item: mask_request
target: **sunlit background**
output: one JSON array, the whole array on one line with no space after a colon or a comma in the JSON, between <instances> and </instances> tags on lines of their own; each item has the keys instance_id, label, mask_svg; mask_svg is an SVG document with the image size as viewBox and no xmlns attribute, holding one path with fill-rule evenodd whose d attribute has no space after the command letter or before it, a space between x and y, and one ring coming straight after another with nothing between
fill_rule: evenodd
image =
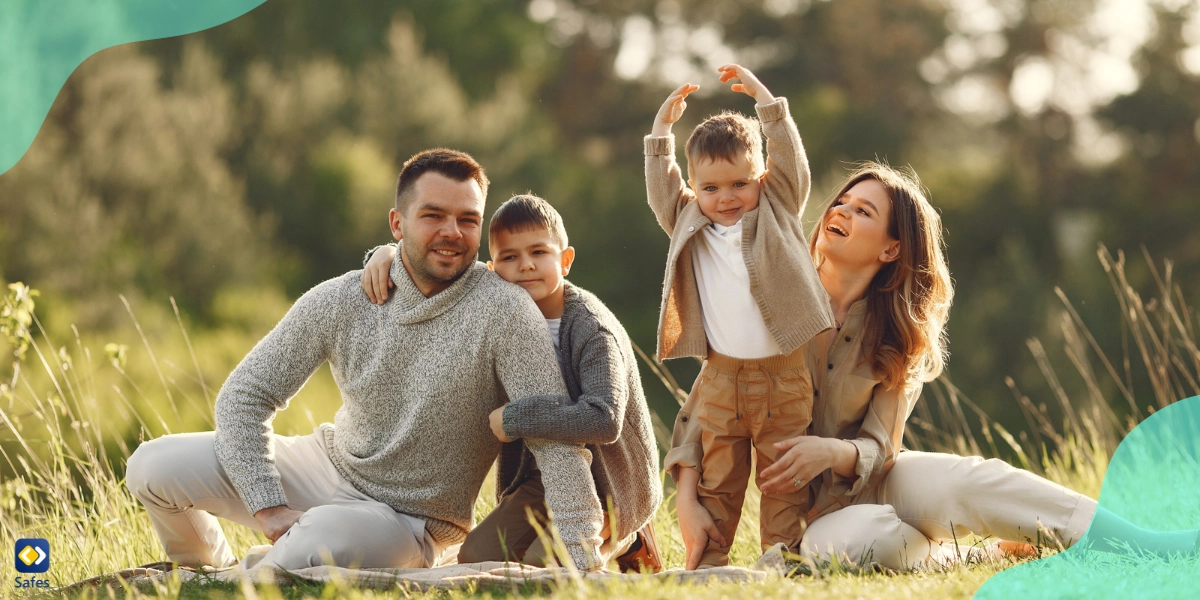
<instances>
[{"instance_id":1,"label":"sunlit background","mask_svg":"<svg viewBox=\"0 0 1200 600\"><path fill-rule=\"evenodd\" d=\"M642 348L652 351L667 240L645 204L641 140L666 92L687 80L702 86L675 132L685 134L701 117L724 108L752 112L752 102L718 84L715 67L734 60L753 69L775 94L788 97L808 151L815 184L805 222L810 224L853 160L879 159L917 169L943 217L957 294L950 324L949 380L985 412L1019 436L1034 435L1018 404L1022 396L1063 420L1061 396L1104 398L1120 416L1148 403L1155 385L1137 366L1137 345L1096 250L1124 251L1132 288L1146 291L1162 278L1180 301L1195 302L1200 286L1200 2L1175 0L660 0L357 1L350 3L275 0L226 25L185 37L112 48L89 58L67 82L28 154L0 179L0 280L38 288L38 314L54 351L83 349L97 369L97 398L125 442L178 430L210 429L214 392L245 352L278 321L293 299L319 281L359 267L364 250L390 239L386 223L399 165L417 150L444 145L472 152L494 180L488 208L528 189L560 209L579 259L570 279L606 300ZM276 424L279 431L301 433L331 416L341 400L324 370ZM672 395L643 367L651 407L669 425L677 408ZM1091 383L1080 372L1105 371L1094 350L1104 350L1134 402L1106 375ZM667 364L687 389L699 365L683 359ZM1072 332L1066 297L1094 339ZM19 422L23 409L6 387L0 403ZM1176 396L1197 394L1197 382L1178 377ZM160 419L138 419L136 409L165 405ZM1151 320L1166 314L1153 304L1144 309Z\"/></svg>"}]
</instances>

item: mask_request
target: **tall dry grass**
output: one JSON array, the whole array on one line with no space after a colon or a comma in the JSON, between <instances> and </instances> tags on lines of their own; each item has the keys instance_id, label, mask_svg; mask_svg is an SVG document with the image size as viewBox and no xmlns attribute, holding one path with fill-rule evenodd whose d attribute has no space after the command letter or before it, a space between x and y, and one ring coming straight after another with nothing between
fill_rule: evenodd
<instances>
[{"instance_id":1,"label":"tall dry grass","mask_svg":"<svg viewBox=\"0 0 1200 600\"><path fill-rule=\"evenodd\" d=\"M166 433L183 424L211 426L211 408L216 382L204 376L203 361L175 310L183 357L157 355L131 309L129 315L140 335L141 353L113 343L94 353L77 330L66 344L50 340L35 313L36 292L18 283L9 286L0 315L0 331L12 362L0 388L0 547L9 548L18 537L44 537L51 541L53 560L49 578L58 585L164 557L146 514L123 487L124 464L134 445L127 437ZM1200 392L1200 351L1197 347L1193 310L1185 302L1169 261L1159 266L1145 255L1155 283L1146 299L1127 281L1125 256L1100 249L1099 257L1121 307L1122 326L1130 347L1114 358L1101 347L1061 289L1063 350L1089 392L1081 397L1068 395L1041 342L1035 339L1028 344L1053 392L1052 397L1038 402L1025 396L1011 378L1008 383L1029 427L1014 434L980 409L945 377L929 386L908 425L906 441L910 447L964 454L1009 455L1021 466L1094 497L1098 494L1108 460L1120 439L1151 410ZM757 498L752 490L731 557L734 564L752 564L757 557ZM683 563L683 548L670 501L656 516L660 544L669 566ZM236 553L264 540L259 533L228 523L225 528ZM644 355L647 365L681 403L687 396L669 370ZM485 490L476 508L480 517L492 508L491 495ZM1118 390L1114 403L1101 392L1109 387ZM661 444L668 432L660 420L657 427ZM143 363L135 370L130 362L136 353ZM301 422L314 422L311 411ZM160 591L172 597L179 589Z\"/></svg>"}]
</instances>

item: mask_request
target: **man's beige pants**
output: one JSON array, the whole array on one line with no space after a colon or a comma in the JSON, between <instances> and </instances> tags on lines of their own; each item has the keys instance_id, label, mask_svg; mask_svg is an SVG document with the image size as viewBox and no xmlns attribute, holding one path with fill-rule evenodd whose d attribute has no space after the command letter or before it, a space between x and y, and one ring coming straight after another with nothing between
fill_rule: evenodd
<instances>
[{"instance_id":1,"label":"man's beige pants","mask_svg":"<svg viewBox=\"0 0 1200 600\"><path fill-rule=\"evenodd\" d=\"M856 564L875 563L897 571L922 566L932 561L952 560L958 554L954 543L970 534L1007 540L1068 546L1082 538L1096 511L1096 501L1046 479L998 460L949 454L904 451L899 454L891 470L875 488L860 495L853 504L816 519L807 528L802 541L803 554L819 560L838 559Z\"/></svg>"},{"instance_id":2,"label":"man's beige pants","mask_svg":"<svg viewBox=\"0 0 1200 600\"><path fill-rule=\"evenodd\" d=\"M360 492L337 472L327 455L323 431L319 429L311 435L294 437L274 436L275 460L290 509L305 511L297 523L275 543L260 564L270 564L289 570L328 564L349 567L431 567L440 548L426 530L424 520L398 512ZM127 462L126 486L146 508L170 561L185 565L230 566L237 563L218 521L217 516L254 529L260 529L215 457L213 432L168 435L140 445Z\"/></svg>"}]
</instances>

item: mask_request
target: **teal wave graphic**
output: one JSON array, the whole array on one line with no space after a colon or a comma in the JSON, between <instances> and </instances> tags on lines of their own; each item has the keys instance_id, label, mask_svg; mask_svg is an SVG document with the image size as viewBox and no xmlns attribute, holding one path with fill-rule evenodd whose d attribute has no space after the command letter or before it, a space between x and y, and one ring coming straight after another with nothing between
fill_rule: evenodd
<instances>
[{"instance_id":1,"label":"teal wave graphic","mask_svg":"<svg viewBox=\"0 0 1200 600\"><path fill-rule=\"evenodd\" d=\"M220 25L245 14L266 0L5 0L0 5L0 174L9 170L29 148L58 93L71 73L88 57L103 49L125 43L183 35Z\"/></svg>"},{"instance_id":2,"label":"teal wave graphic","mask_svg":"<svg viewBox=\"0 0 1200 600\"><path fill-rule=\"evenodd\" d=\"M1200 528L1200 395L1178 402L1156 412L1132 430L1115 450L1102 485L1099 506L1136 527L1122 529L1098 524L1099 518L1093 521L1084 541L1058 554L1007 569L989 579L977 592L976 599L1085 598L1093 599L1162 598L1200 598L1200 564L1193 530ZM1176 546L1187 548L1179 551L1146 551L1164 537L1164 531ZM1125 549L1116 553L1097 550L1104 546ZM1128 535L1114 536L1116 530L1125 531Z\"/></svg>"}]
</instances>

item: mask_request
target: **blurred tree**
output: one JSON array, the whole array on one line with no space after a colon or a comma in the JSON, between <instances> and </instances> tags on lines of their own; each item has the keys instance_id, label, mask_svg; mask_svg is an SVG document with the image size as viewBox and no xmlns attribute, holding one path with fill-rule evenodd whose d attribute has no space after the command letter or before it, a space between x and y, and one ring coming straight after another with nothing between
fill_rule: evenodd
<instances>
[{"instance_id":1,"label":"blurred tree","mask_svg":"<svg viewBox=\"0 0 1200 600\"><path fill-rule=\"evenodd\" d=\"M6 276L70 299L80 326L107 324L112 306L94 300L123 294L174 294L185 308L201 314L221 286L259 276L260 240L255 234L255 217L244 203L242 182L230 172L222 153L239 140L229 86L221 78L218 64L200 42L188 42L173 87L164 87L158 62L129 46L112 49L85 62L63 89L28 154L0 180L0 220L4 225L2 257Z\"/></svg>"},{"instance_id":2,"label":"blurred tree","mask_svg":"<svg viewBox=\"0 0 1200 600\"><path fill-rule=\"evenodd\" d=\"M46 307L60 297L81 325L104 324L110 310L94 300L117 294L175 295L190 315L212 325L244 323L219 306L244 306L257 288L283 287L292 298L323 279L358 267L363 250L391 239L385 224L398 166L413 153L432 146L453 146L472 152L490 171L493 208L511 194L532 190L560 208L579 257L572 279L606 299L642 348L653 348L666 239L645 206L641 140L666 93L686 80L703 85L675 133L682 136L703 117L724 108L752 112L752 102L717 82L715 67L736 60L754 69L775 94L788 97L813 165L815 185L806 221L811 223L850 162L877 158L917 168L942 213L958 295L951 319L951 376L967 394L1013 429L1024 427L1002 379L1011 373L1035 401L1050 394L1025 342L1038 335L1052 351L1062 343L1054 285L1065 287L1104 346L1119 353L1122 331L1112 312L1115 302L1092 252L1097 242L1172 258L1193 298L1200 243L1190 230L1198 217L1198 69L1180 59L1200 45L1200 16L1196 0L1112 3L1098 0L487 0L459 2L365 0L348 5L307 1L265 4L240 19L198 34L108 50L89 60L69 81L29 154L0 180L0 273L47 291ZM651 377L644 382L656 409L669 422L675 403ZM685 387L696 369L690 360L671 364ZM1071 370L1068 360L1052 352L1054 367ZM1070 392L1083 393L1079 381L1063 378Z\"/></svg>"}]
</instances>

